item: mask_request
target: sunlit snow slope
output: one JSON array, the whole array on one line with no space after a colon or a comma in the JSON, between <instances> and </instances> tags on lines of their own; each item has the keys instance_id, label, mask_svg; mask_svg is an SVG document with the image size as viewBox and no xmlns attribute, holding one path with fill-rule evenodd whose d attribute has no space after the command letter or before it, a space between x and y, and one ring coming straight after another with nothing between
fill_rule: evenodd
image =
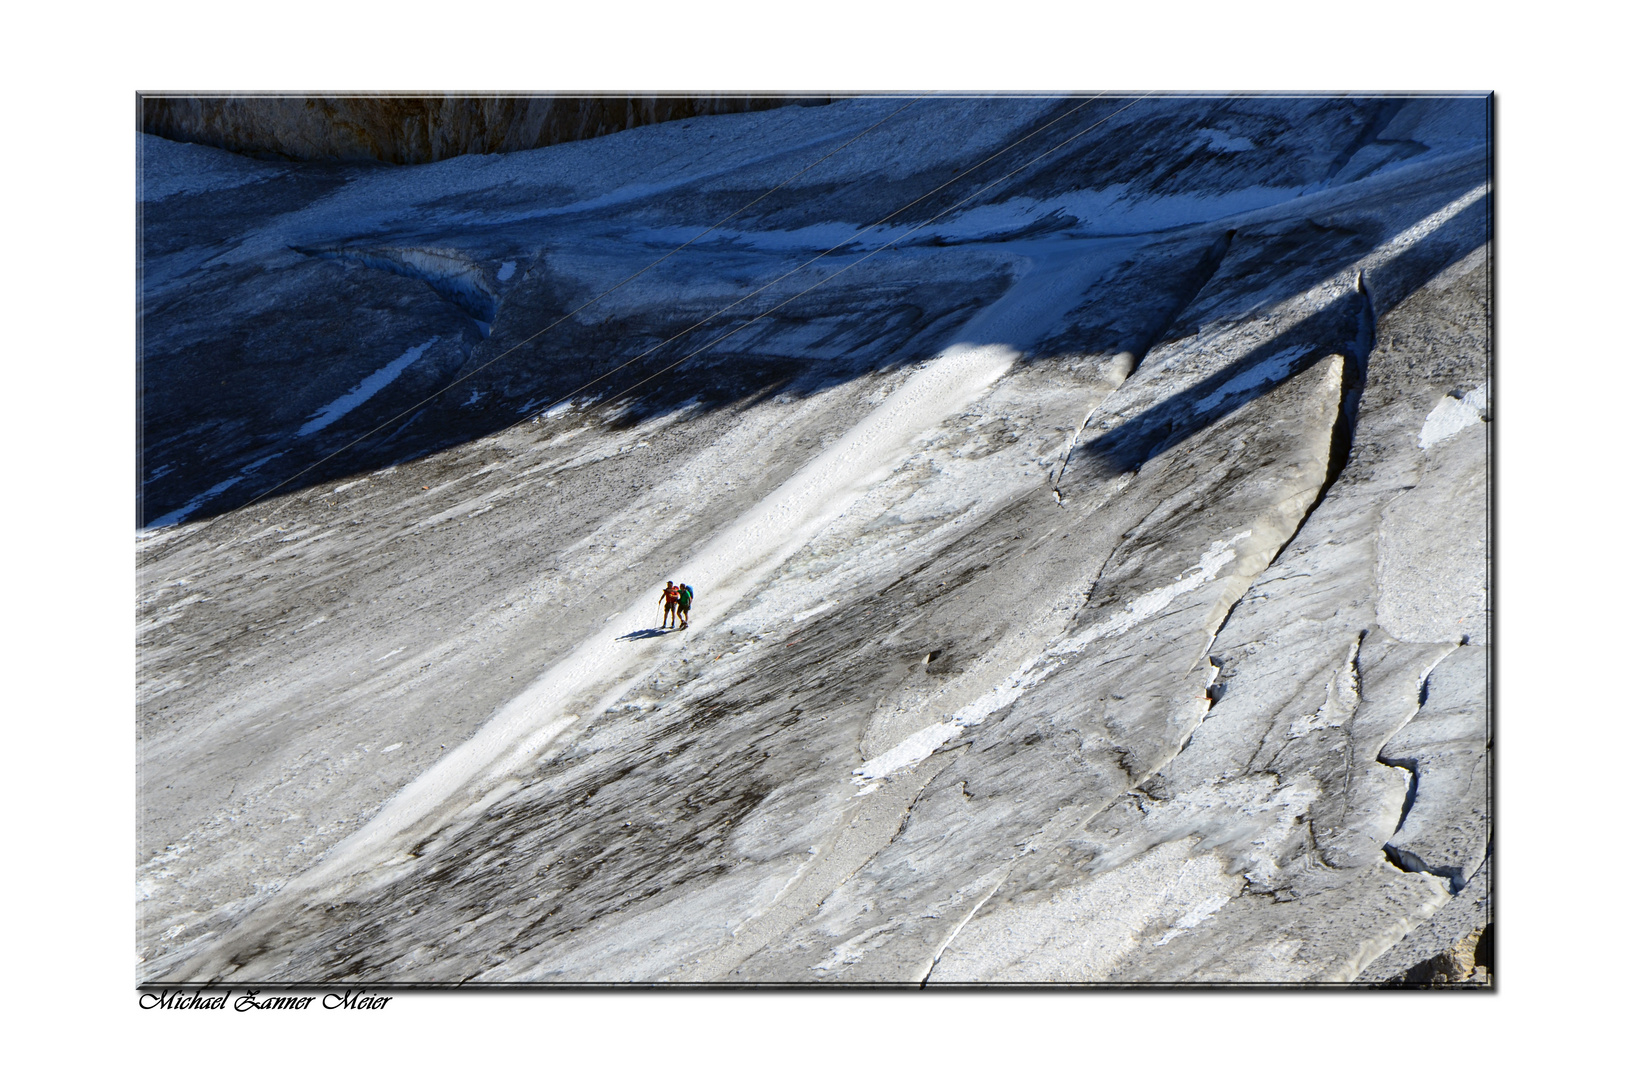
<instances>
[{"instance_id":1,"label":"sunlit snow slope","mask_svg":"<svg viewBox=\"0 0 1630 1080\"><path fill-rule=\"evenodd\" d=\"M143 454L138 536L139 755L138 978L155 982L1314 982L1387 980L1488 923L1489 136L1486 99L861 99L670 123L541 150L398 167L272 164L142 135ZM659 633L658 589L670 578L697 588L691 628Z\"/></svg>"}]
</instances>

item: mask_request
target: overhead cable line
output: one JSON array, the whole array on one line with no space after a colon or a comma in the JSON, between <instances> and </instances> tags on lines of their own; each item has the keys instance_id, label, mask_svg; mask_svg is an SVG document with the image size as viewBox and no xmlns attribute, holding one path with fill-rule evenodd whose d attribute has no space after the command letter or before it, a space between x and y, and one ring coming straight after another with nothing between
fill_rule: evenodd
<instances>
[{"instance_id":1,"label":"overhead cable line","mask_svg":"<svg viewBox=\"0 0 1630 1080\"><path fill-rule=\"evenodd\" d=\"M1103 96L1100 92L1005 146L941 184L855 232L850 237L613 368L588 381L528 416L536 417L691 332L809 266L852 244L855 240L1061 122ZM244 509L412 413L440 395L553 328L719 227L815 166L817 161L725 218L712 227L562 317L315 462L259 494L238 508ZM999 184L1054 153L1150 95L1144 94L962 199L932 217L753 318L612 396L620 397L748 327L855 266L888 249ZM917 101L920 96L819 160L825 161Z\"/></svg>"},{"instance_id":2,"label":"overhead cable line","mask_svg":"<svg viewBox=\"0 0 1630 1080\"><path fill-rule=\"evenodd\" d=\"M667 345L679 339L811 265L841 250L911 207L966 177L985 165L1058 123L1103 95L1099 93L999 150L938 186L859 230L843 241L808 259L777 277L622 363L591 379L562 397L554 400L532 415L539 415L621 370L636 363Z\"/></svg>"},{"instance_id":3,"label":"overhead cable line","mask_svg":"<svg viewBox=\"0 0 1630 1080\"><path fill-rule=\"evenodd\" d=\"M835 278L933 223L961 206L1074 141L1150 95L1144 94L1020 166L897 237L847 264L826 277L791 296L732 330L716 338L685 356L611 396L611 400L631 391L674 368L766 317L795 300L831 281ZM558 401L545 408L552 408Z\"/></svg>"},{"instance_id":4,"label":"overhead cable line","mask_svg":"<svg viewBox=\"0 0 1630 1080\"><path fill-rule=\"evenodd\" d=\"M670 251L468 372L461 375L416 403L271 487L264 490L237 509L244 509L367 439L519 349L555 327L568 320L720 228L830 158L844 150L922 99L924 95L919 95L846 141Z\"/></svg>"}]
</instances>

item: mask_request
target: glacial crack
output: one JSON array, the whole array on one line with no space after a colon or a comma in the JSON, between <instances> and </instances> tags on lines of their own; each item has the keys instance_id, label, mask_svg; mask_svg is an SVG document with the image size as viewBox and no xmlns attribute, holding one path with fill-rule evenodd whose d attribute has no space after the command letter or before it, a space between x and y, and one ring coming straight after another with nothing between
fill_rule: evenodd
<instances>
[{"instance_id":1,"label":"glacial crack","mask_svg":"<svg viewBox=\"0 0 1630 1080\"><path fill-rule=\"evenodd\" d=\"M1431 874L1446 880L1451 894L1460 894L1477 865L1462 859L1461 865L1442 861L1443 852L1432 858L1433 841L1406 837L1406 828L1419 802L1423 767L1432 768L1434 742L1428 741L1424 747L1413 746L1408 739L1409 725L1419 717L1432 698L1432 677L1451 657L1471 655L1464 650L1471 647L1463 645L1448 648L1441 658L1422 674L1414 710L1394 738L1404 738L1404 742L1395 753L1386 753L1391 742L1384 744L1376 759L1380 764L1405 770L1410 777L1392 838L1384 845L1385 856L1391 863L1408 872ZM1443 723L1440 713L1433 716L1428 723ZM1429 820L1422 835L1430 836L1432 826ZM1450 697L1452 709L1453 693L1451 689ZM1421 850L1414 850L1422 842Z\"/></svg>"},{"instance_id":2,"label":"glacial crack","mask_svg":"<svg viewBox=\"0 0 1630 1080\"><path fill-rule=\"evenodd\" d=\"M1443 879L1446 883L1451 895L1458 894L1465 886L1465 880L1461 868L1450 866L1430 866L1412 852L1387 844L1383 849L1388 861L1403 871L1413 873L1426 873Z\"/></svg>"},{"instance_id":3,"label":"glacial crack","mask_svg":"<svg viewBox=\"0 0 1630 1080\"><path fill-rule=\"evenodd\" d=\"M1176 299L1143 334L1126 343L1127 347L1113 356L1107 371L1117 390L1137 370L1151 349L1165 337L1183 314L1216 275L1233 243L1237 230L1227 229L1211 246L1183 279ZM1051 479L1055 501L1062 505L1064 499L1060 486L1082 434L1097 412L1108 400L1107 396L1086 412L1068 444Z\"/></svg>"},{"instance_id":4,"label":"glacial crack","mask_svg":"<svg viewBox=\"0 0 1630 1080\"><path fill-rule=\"evenodd\" d=\"M482 267L464 255L447 249L413 248L365 248L338 246L319 247L294 246L292 250L309 257L349 262L424 282L438 295L457 306L478 323L484 337L489 335L498 310L498 288Z\"/></svg>"}]
</instances>

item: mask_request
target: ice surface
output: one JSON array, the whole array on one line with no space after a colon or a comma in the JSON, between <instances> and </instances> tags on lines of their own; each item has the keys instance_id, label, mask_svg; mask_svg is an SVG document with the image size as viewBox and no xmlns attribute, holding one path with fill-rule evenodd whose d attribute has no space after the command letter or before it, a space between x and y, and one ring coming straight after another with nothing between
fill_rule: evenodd
<instances>
[{"instance_id":1,"label":"ice surface","mask_svg":"<svg viewBox=\"0 0 1630 1080\"><path fill-rule=\"evenodd\" d=\"M1088 628L1086 632L1054 644L1040 656L1030 658L997 686L954 714L949 722L941 722L916 732L884 754L855 770L856 783L877 779L920 762L969 727L977 725L1013 703L1059 668L1061 659L1082 652L1098 639L1121 634L1169 607L1175 599L1214 579L1221 569L1236 558L1235 545L1251 535L1248 530L1227 540L1215 541L1196 565L1172 584L1129 601L1124 610Z\"/></svg>"},{"instance_id":2,"label":"ice surface","mask_svg":"<svg viewBox=\"0 0 1630 1080\"><path fill-rule=\"evenodd\" d=\"M1382 859L1402 812L1401 768L1376 762L1446 640L1483 634L1478 450L1453 389L1486 386L1471 308L1418 306L1474 296L1487 164L1468 109L1375 102L1153 100L1117 116L1062 155L919 227L988 179L984 173L732 313L752 316L862 255L877 254L690 363L618 397L626 382L572 388L739 298L1064 111L1059 102L926 100L457 390L380 453L238 513L225 504L279 453L286 468L420 398L428 359L462 374L611 287L900 107L893 99L663 125L524 154L316 174L151 148L147 318L154 525L140 542L144 807L140 869L143 971L288 979L930 981L1350 978L1444 904L1445 886ZM1470 875L1482 832L1465 824L1460 739L1394 741L1431 747L1440 782L1405 835ZM1345 363L1371 342L1352 467L1325 490ZM669 577L698 587L691 629L657 634L656 588ZM424 285L446 276L492 285L488 324ZM244 406L202 425L195 415L228 354L243 368L215 401ZM1349 147L1388 116L1413 155ZM289 249L385 252L418 275ZM177 228L202 194L223 236ZM1381 328L1358 333L1360 268ZM285 176L274 213L250 183ZM1222 263L1195 270L1231 229Z\"/></svg>"},{"instance_id":3,"label":"ice surface","mask_svg":"<svg viewBox=\"0 0 1630 1080\"><path fill-rule=\"evenodd\" d=\"M673 574L672 579L694 582L698 595L725 609L861 495L868 480L883 472L912 439L961 408L1003 374L1019 354L1001 346L956 346L915 374L846 435L742 517ZM595 700L587 715L596 715L619 697L621 691L605 696L608 687L639 663L649 663L660 639L629 641L650 622L644 610L611 616L605 629L550 668L477 733L395 797L325 860L308 887L343 874L354 860L372 855L483 773L489 785L503 780L581 717L564 711L586 694ZM662 583L653 579L648 592L659 593Z\"/></svg>"},{"instance_id":4,"label":"ice surface","mask_svg":"<svg viewBox=\"0 0 1630 1080\"><path fill-rule=\"evenodd\" d=\"M172 142L144 133L138 133L138 151L142 166L139 176L139 198L145 202L158 202L177 195L221 191L269 180L285 173L285 168L208 146Z\"/></svg>"}]
</instances>

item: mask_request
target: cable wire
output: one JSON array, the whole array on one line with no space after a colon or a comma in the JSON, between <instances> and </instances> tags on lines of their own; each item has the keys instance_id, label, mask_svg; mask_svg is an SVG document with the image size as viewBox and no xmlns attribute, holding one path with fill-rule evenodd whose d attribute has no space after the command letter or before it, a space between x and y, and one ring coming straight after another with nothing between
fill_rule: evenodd
<instances>
[{"instance_id":1,"label":"cable wire","mask_svg":"<svg viewBox=\"0 0 1630 1080\"><path fill-rule=\"evenodd\" d=\"M469 371L464 373L419 401L271 487L264 490L237 509L246 509L270 494L383 430L450 390L598 302L713 232L830 158L839 153L921 100L927 95L919 95L837 147L657 259Z\"/></svg>"},{"instance_id":2,"label":"cable wire","mask_svg":"<svg viewBox=\"0 0 1630 1080\"><path fill-rule=\"evenodd\" d=\"M551 323L323 457L254 496L237 509L245 509L402 419L630 282L720 227L921 100L919 96L802 170L767 191L686 242ZM852 244L856 240L1062 121L1104 96L1099 92L942 183L859 230L844 241L811 258L617 366L593 378L520 421L532 419L699 328L809 266ZM1091 131L1150 95L1144 94L902 234L717 338L611 396L611 401L628 393L743 330L804 295L896 244Z\"/></svg>"},{"instance_id":3,"label":"cable wire","mask_svg":"<svg viewBox=\"0 0 1630 1080\"><path fill-rule=\"evenodd\" d=\"M834 272L725 334L721 335L685 356L611 396L608 400L614 400L674 368L748 327L809 292L820 287L856 266L898 243L942 217L1079 138L1089 131L1130 108L1140 100L1149 96L1145 94L1015 169L968 196L920 224ZM544 412L560 402L546 406Z\"/></svg>"},{"instance_id":4,"label":"cable wire","mask_svg":"<svg viewBox=\"0 0 1630 1080\"><path fill-rule=\"evenodd\" d=\"M531 417L542 413L623 369L636 363L667 345L679 339L811 265L841 250L911 207L964 178L1003 154L1044 131L1103 95L1099 94L1085 101L953 177L944 183L859 230L843 241L808 259L777 277L624 362L589 380L565 395L549 403Z\"/></svg>"}]
</instances>

